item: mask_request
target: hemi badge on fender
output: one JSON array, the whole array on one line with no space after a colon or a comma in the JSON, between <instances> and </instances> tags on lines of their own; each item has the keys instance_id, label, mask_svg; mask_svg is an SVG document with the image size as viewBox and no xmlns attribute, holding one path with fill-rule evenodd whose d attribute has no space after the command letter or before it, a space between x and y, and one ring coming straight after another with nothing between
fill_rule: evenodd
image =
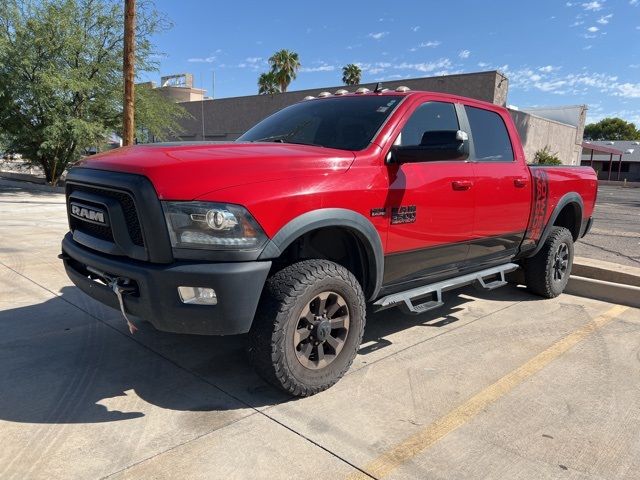
<instances>
[{"instance_id":1,"label":"hemi badge on fender","mask_svg":"<svg viewBox=\"0 0 640 480\"><path fill-rule=\"evenodd\" d=\"M385 215L386 213L386 208L374 208L370 210L370 216L373 217L380 217Z\"/></svg>"}]
</instances>

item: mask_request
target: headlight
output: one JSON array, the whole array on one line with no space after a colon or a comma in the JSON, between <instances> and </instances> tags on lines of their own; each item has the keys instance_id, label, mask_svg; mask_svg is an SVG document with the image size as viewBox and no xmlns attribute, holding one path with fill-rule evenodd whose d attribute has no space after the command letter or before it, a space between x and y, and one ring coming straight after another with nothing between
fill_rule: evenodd
<instances>
[{"instance_id":1,"label":"headlight","mask_svg":"<svg viewBox=\"0 0 640 480\"><path fill-rule=\"evenodd\" d=\"M171 240L172 246L176 248L195 248L219 250L251 250L261 247L266 242L267 238L259 225L246 209L237 205L202 202L162 202L164 212Z\"/></svg>"}]
</instances>

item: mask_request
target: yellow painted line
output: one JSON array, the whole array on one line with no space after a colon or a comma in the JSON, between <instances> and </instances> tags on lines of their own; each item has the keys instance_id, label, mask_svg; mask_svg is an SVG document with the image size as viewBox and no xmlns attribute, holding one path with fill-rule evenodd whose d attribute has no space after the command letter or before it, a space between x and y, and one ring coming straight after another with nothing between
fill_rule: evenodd
<instances>
[{"instance_id":1,"label":"yellow painted line","mask_svg":"<svg viewBox=\"0 0 640 480\"><path fill-rule=\"evenodd\" d=\"M630 307L617 305L560 340L522 365L472 397L463 404L420 431L414 434L396 446L381 455L363 468L370 476L358 472L347 477L349 480L377 478L385 477L404 463L429 447L479 414L487 407L508 393L524 381L541 370L551 362L565 353L590 335L616 318Z\"/></svg>"}]
</instances>

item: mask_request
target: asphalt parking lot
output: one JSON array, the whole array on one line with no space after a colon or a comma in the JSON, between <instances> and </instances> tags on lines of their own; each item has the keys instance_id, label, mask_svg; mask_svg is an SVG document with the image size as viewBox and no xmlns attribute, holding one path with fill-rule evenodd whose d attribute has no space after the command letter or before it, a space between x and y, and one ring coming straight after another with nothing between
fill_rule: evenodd
<instances>
[{"instance_id":1,"label":"asphalt parking lot","mask_svg":"<svg viewBox=\"0 0 640 480\"><path fill-rule=\"evenodd\" d=\"M599 186L597 203L594 215L594 225L589 235L576 245L576 255L640 268L640 188L623 188L612 186Z\"/></svg>"},{"instance_id":2,"label":"asphalt parking lot","mask_svg":"<svg viewBox=\"0 0 640 480\"><path fill-rule=\"evenodd\" d=\"M309 399L293 400L270 388L253 373L244 356L244 337L212 338L164 334L145 325L132 337L119 313L91 300L70 284L57 257L60 240L67 228L63 195L0 186L0 403L0 479L63 478L330 478L455 479L472 478L636 479L640 470L640 310L567 295L545 302L513 286L486 293L469 288L448 296L444 309L412 318L393 310L369 316L364 341L351 371L333 388ZM624 254L638 259L637 249ZM630 231L621 219L620 231Z\"/></svg>"}]
</instances>

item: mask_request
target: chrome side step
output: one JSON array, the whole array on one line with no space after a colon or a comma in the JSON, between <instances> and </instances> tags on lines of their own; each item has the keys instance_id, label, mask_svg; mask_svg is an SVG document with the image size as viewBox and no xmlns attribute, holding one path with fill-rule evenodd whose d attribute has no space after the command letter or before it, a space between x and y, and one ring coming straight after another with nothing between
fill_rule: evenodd
<instances>
[{"instance_id":1,"label":"chrome side step","mask_svg":"<svg viewBox=\"0 0 640 480\"><path fill-rule=\"evenodd\" d=\"M520 267L514 263L508 263L503 265L498 266L453 278L436 283L415 288L406 291L388 295L378 300L374 303L378 311L396 306L400 306L403 312L411 314L419 314L440 307L445 303L442 300L442 293L445 291L471 284L475 284L477 287L488 290L492 290L508 284L505 278L505 274L515 270ZM431 299L416 305L412 301L431 294Z\"/></svg>"}]
</instances>

